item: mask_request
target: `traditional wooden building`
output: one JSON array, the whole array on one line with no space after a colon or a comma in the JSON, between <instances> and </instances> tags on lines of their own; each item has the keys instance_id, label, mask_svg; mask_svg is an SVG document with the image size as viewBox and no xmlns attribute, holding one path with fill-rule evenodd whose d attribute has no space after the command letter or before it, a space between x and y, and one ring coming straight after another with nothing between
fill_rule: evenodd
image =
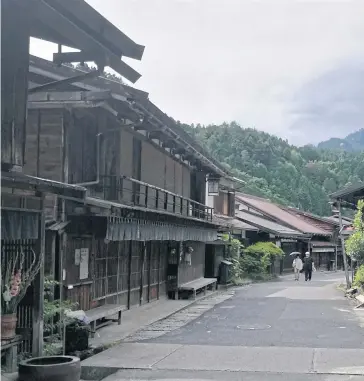
<instances>
[{"instance_id":1,"label":"traditional wooden building","mask_svg":"<svg viewBox=\"0 0 364 381\"><path fill-rule=\"evenodd\" d=\"M240 206L237 215L239 219L261 229L260 237L263 233L266 239L275 240L277 244L281 246L286 255L282 262L281 267L282 271L292 269L292 260L289 256L290 252L298 251L303 254L307 251L311 252L317 268L326 270L334 268L333 264L336 260L337 256L337 239L334 224L332 223L292 208L288 208L275 204L268 200L253 196L240 193L236 193L236 199Z\"/></svg>"},{"instance_id":2,"label":"traditional wooden building","mask_svg":"<svg viewBox=\"0 0 364 381\"><path fill-rule=\"evenodd\" d=\"M331 235L325 238L312 237L309 243L309 247L315 261L315 264L318 269L327 270L332 270L340 268L343 268L343 260L341 247L339 239L340 223L334 218L326 218L293 208L283 208L298 218L307 222L325 231Z\"/></svg>"},{"instance_id":3,"label":"traditional wooden building","mask_svg":"<svg viewBox=\"0 0 364 381\"><path fill-rule=\"evenodd\" d=\"M109 66L133 83L141 76L120 59L121 55L136 59L141 59L144 47L137 45L105 19L83 0L3 0L1 4L1 144L1 187L2 197L1 206L2 228L2 269L10 263L15 263L15 267L19 265L20 252L34 256L40 269L34 282L19 306L17 313L17 336L8 342L2 342L2 348L8 352L7 364L12 371L16 363L16 346L26 344L25 351L38 355L42 354L43 338L43 295L44 283L45 223L51 200L61 222L64 223L65 199L84 202L86 189L81 186L68 184L66 171L67 163L61 162L61 176L55 181L40 170L43 163L41 143L36 140L35 145L38 151L34 158L32 171L24 170L26 151L35 144L27 139L33 135L26 131L27 107L27 100L29 93L40 95L47 89L61 88L66 84L57 77L41 82L32 83L29 77L29 41L31 36L58 44L58 51L53 58L57 62L95 61L98 69L90 73L82 73L80 78L91 78L103 71L105 66ZM79 49L76 53L62 53L62 45ZM66 81L75 83L79 78ZM26 259L21 266L28 266ZM52 146L55 141L45 143ZM57 150L57 144L52 147Z\"/></svg>"},{"instance_id":4,"label":"traditional wooden building","mask_svg":"<svg viewBox=\"0 0 364 381\"><path fill-rule=\"evenodd\" d=\"M247 235L251 232L258 232L257 228L236 218L235 213L236 204L235 195L236 190L244 186L244 182L234 177L226 178L218 178L211 176L209 186L206 190L206 201L207 205L213 208L214 217L213 218L216 223L220 225L219 233L229 237L228 241L219 240L211 244L207 245L205 270L208 277L217 277L219 274L220 263L227 258L231 257L229 242L233 239L239 239L245 245Z\"/></svg>"},{"instance_id":5,"label":"traditional wooden building","mask_svg":"<svg viewBox=\"0 0 364 381\"><path fill-rule=\"evenodd\" d=\"M47 201L47 218L48 222L47 243L49 250L47 270L63 283L64 297L77 302L81 309L108 312L119 306L130 308L168 295L174 298L187 287L204 288L215 281L205 279L205 245L217 239L218 224L213 219L213 209L205 204L207 175L229 179L229 174L213 159L175 122L149 101L148 94L109 79L98 77L70 84L66 79L80 75L80 71L67 66L58 67L50 62L31 56L30 80L36 87L54 77L65 82L61 90L38 92L30 96L28 104L28 121L27 138L31 143L27 146L25 171L30 174L34 173L38 165L41 176L87 187L88 193L85 203L68 202L64 211L60 211L51 197Z\"/></svg>"}]
</instances>

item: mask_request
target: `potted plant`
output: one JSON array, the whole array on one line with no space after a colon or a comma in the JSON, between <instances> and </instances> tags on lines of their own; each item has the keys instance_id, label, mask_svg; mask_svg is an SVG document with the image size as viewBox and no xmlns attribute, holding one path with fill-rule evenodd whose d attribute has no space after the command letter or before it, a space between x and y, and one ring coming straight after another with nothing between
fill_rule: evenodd
<instances>
[{"instance_id":1,"label":"potted plant","mask_svg":"<svg viewBox=\"0 0 364 381\"><path fill-rule=\"evenodd\" d=\"M17 320L17 308L20 302L24 297L29 286L35 278L39 270L42 263L42 257L37 261L35 252L31 249L32 258L29 266L25 267L26 254L22 248L21 248L14 257L6 256L4 252L3 258L6 258L1 268L1 278L2 282L1 299L1 339L10 340L15 336L15 332Z\"/></svg>"}]
</instances>

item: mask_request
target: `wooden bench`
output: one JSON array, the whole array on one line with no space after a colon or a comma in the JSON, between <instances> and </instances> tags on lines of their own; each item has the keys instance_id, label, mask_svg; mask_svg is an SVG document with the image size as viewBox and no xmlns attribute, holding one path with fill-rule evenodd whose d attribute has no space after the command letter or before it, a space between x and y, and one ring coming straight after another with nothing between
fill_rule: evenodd
<instances>
[{"instance_id":1,"label":"wooden bench","mask_svg":"<svg viewBox=\"0 0 364 381\"><path fill-rule=\"evenodd\" d=\"M23 340L23 336L21 335L16 335L15 337L9 340L1 340L1 352L5 352L5 365L4 370L7 372L12 373L17 371L18 355L18 346Z\"/></svg>"},{"instance_id":2,"label":"wooden bench","mask_svg":"<svg viewBox=\"0 0 364 381\"><path fill-rule=\"evenodd\" d=\"M206 295L206 291L208 288L212 289L215 287L217 290L217 279L215 278L200 278L193 281L188 282L178 287L178 291L180 292L187 291L192 291L193 293L193 297L195 300L197 292L198 291L202 290Z\"/></svg>"},{"instance_id":3,"label":"wooden bench","mask_svg":"<svg viewBox=\"0 0 364 381\"><path fill-rule=\"evenodd\" d=\"M94 308L85 312L87 319L90 324L91 328L91 337L95 337L94 336L96 329L103 327L111 321L116 322L120 325L121 323L121 313L127 310L126 306L120 305L111 304L107 304L102 306ZM108 321L97 325L97 321L104 318L111 317L116 314L118 315L118 319L108 319Z\"/></svg>"}]
</instances>

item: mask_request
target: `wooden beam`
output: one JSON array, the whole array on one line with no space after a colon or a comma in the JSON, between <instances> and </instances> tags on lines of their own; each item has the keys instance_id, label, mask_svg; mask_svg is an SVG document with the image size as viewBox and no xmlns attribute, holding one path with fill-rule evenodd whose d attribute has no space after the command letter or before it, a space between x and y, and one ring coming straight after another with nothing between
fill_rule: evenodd
<instances>
[{"instance_id":1,"label":"wooden beam","mask_svg":"<svg viewBox=\"0 0 364 381\"><path fill-rule=\"evenodd\" d=\"M66 63L72 63L77 62L81 63L90 62L106 62L107 58L105 54L99 55L101 53L95 52L89 52L82 51L78 52L75 52L53 53L53 62L58 65L60 65Z\"/></svg>"},{"instance_id":2,"label":"wooden beam","mask_svg":"<svg viewBox=\"0 0 364 381\"><path fill-rule=\"evenodd\" d=\"M53 62L60 65L64 63L81 62L94 62L97 64L101 62L106 66L108 66L129 80L134 84L141 76L141 75L117 56L112 55L108 55L97 52L86 52L82 51L80 52L54 53L53 56Z\"/></svg>"},{"instance_id":3,"label":"wooden beam","mask_svg":"<svg viewBox=\"0 0 364 381\"><path fill-rule=\"evenodd\" d=\"M59 35L64 36L66 40L73 41L75 46L82 51L95 52L96 56L95 59L102 57L106 57L107 59L106 65L112 68L125 78L134 83L142 76L124 62L121 61L121 57L117 56L104 45L98 41L75 23L66 17L45 0L39 0L35 3L38 5L35 11L39 20L52 29L56 30Z\"/></svg>"},{"instance_id":4,"label":"wooden beam","mask_svg":"<svg viewBox=\"0 0 364 381\"><path fill-rule=\"evenodd\" d=\"M117 55L122 55L134 59L141 60L144 52L144 46L138 44L133 41L110 22L96 11L93 7L89 5L83 0L45 0L61 13L66 15L72 12L72 16L77 20L76 24L85 24L92 35L99 41L114 53Z\"/></svg>"},{"instance_id":5,"label":"wooden beam","mask_svg":"<svg viewBox=\"0 0 364 381\"><path fill-rule=\"evenodd\" d=\"M175 148L176 146L176 144L174 140L170 139L167 140L162 143L162 147L165 148Z\"/></svg>"},{"instance_id":6,"label":"wooden beam","mask_svg":"<svg viewBox=\"0 0 364 381\"><path fill-rule=\"evenodd\" d=\"M31 88L28 90L28 94L32 94L38 92L42 92L49 89L55 89L60 86L66 84L72 84L79 81L83 81L89 78L93 78L98 76L102 73L103 69L103 68L95 70L85 73L76 76L54 81L47 83Z\"/></svg>"},{"instance_id":7,"label":"wooden beam","mask_svg":"<svg viewBox=\"0 0 364 381\"><path fill-rule=\"evenodd\" d=\"M145 123L141 123L143 124L139 124L135 126L133 126L134 131L149 131L151 130L150 126Z\"/></svg>"},{"instance_id":8,"label":"wooden beam","mask_svg":"<svg viewBox=\"0 0 364 381\"><path fill-rule=\"evenodd\" d=\"M184 155L186 152L186 150L182 148L178 148L174 150L173 149L173 153L180 155Z\"/></svg>"},{"instance_id":9,"label":"wooden beam","mask_svg":"<svg viewBox=\"0 0 364 381\"><path fill-rule=\"evenodd\" d=\"M28 102L43 102L58 101L62 102L79 101L99 101L108 100L112 98L110 91L106 90L104 91L82 91L60 92L53 91L45 92L47 91L37 92L28 96Z\"/></svg>"},{"instance_id":10,"label":"wooden beam","mask_svg":"<svg viewBox=\"0 0 364 381\"><path fill-rule=\"evenodd\" d=\"M151 139L156 139L164 141L163 140L163 135L164 135L163 131L157 130L153 130L148 133L148 138Z\"/></svg>"}]
</instances>

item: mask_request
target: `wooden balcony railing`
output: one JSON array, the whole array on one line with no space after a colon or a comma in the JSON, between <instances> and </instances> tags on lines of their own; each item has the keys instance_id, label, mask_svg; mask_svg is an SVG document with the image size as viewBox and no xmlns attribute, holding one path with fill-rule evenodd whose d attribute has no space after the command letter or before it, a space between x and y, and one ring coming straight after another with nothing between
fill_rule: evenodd
<instances>
[{"instance_id":1,"label":"wooden balcony railing","mask_svg":"<svg viewBox=\"0 0 364 381\"><path fill-rule=\"evenodd\" d=\"M110 201L119 202L126 205L143 207L156 210L161 210L187 217L192 217L207 221L212 221L213 213L213 208L169 191L141 181L130 178L126 176L101 176L99 184L93 185L89 187L89 195L93 197L98 197Z\"/></svg>"}]
</instances>

